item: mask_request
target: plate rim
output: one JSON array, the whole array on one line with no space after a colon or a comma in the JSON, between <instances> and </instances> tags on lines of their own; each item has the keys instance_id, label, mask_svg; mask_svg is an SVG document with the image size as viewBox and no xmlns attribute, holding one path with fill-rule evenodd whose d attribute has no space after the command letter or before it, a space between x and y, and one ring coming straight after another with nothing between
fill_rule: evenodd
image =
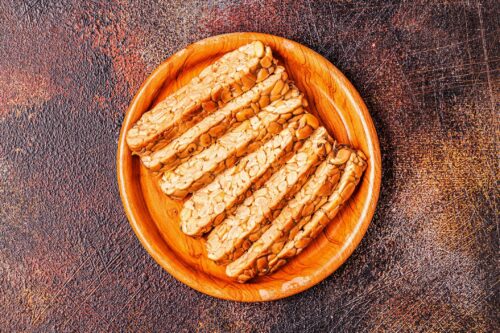
<instances>
[{"instance_id":1,"label":"plate rim","mask_svg":"<svg viewBox=\"0 0 500 333\"><path fill-rule=\"evenodd\" d=\"M260 302L276 300L297 294L314 286L335 272L352 254L356 250L364 236L373 218L380 194L382 168L381 163L381 155L378 137L372 118L364 102L359 93L353 85L338 68L320 54L304 45L286 38L270 34L254 32L237 32L212 36L195 42L172 54L153 70L143 82L131 101L127 109L120 129L116 159L117 177L120 196L128 221L141 244L155 261L165 270L176 279L191 288L208 295L221 299L243 302ZM155 246L149 242L146 232L139 223L140 218L132 208L131 197L128 192L126 181L127 177L123 163L130 153L125 140L125 129L131 126L133 110L138 107L139 99L146 91L149 86L154 82L156 77L168 69L169 65L175 58L183 55L191 49L213 40L224 38L231 38L258 39L259 35L265 38L274 38L284 42L291 43L312 53L322 62L322 66L326 66L329 72L333 72L333 80L337 81L345 97L349 99L359 115L363 128L368 134L366 138L373 165L369 174L365 174L364 177L369 176L369 185L367 198L371 198L369 203L364 205L356 226L356 230L350 240L343 245L341 259L329 267L320 271L320 274L306 283L295 286L279 293L273 293L269 298L257 300L253 299L247 299L246 293L241 293L239 300L223 292L217 293L213 292L213 288L204 289L191 277L179 272L169 257L165 258Z\"/></svg>"}]
</instances>

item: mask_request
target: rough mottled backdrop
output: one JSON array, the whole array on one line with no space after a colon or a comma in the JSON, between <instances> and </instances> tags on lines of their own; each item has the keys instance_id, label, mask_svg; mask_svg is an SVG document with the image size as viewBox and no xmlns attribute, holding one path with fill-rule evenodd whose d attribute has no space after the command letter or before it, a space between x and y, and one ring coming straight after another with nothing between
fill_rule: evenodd
<instances>
[{"instance_id":1,"label":"rough mottled backdrop","mask_svg":"<svg viewBox=\"0 0 500 333\"><path fill-rule=\"evenodd\" d=\"M144 331L259 332L462 331L491 332L499 329L499 315L498 142L500 4L496 1L289 1L200 2L0 0L0 332L29 331ZM346 74L363 96L374 119L380 139L383 156L383 183L379 207L367 234L356 252L339 270L316 287L288 299L262 304L240 304L207 297L176 281L151 259L134 236L122 209L115 178L115 153L120 126L128 103L146 76L169 55L190 43L209 36L234 31L259 31L280 35L305 44L328 58Z\"/></svg>"}]
</instances>

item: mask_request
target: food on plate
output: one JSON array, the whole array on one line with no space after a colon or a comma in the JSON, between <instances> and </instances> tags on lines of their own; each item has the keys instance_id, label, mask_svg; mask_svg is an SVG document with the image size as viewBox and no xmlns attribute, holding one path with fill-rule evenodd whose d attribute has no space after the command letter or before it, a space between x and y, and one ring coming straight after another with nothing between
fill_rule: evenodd
<instances>
[{"instance_id":1,"label":"food on plate","mask_svg":"<svg viewBox=\"0 0 500 333\"><path fill-rule=\"evenodd\" d=\"M226 267L225 271L228 278L244 283L256 277L270 274L303 251L335 216L352 194L367 166L367 158L362 152L346 145L338 145L318 119L310 110L308 101L275 58L270 47L256 41L229 52L201 71L199 75L145 113L127 133L126 140L131 151L140 157L143 166L154 174L162 192L170 198L183 201L180 217L180 229L184 234L194 237L206 237L205 247L208 258Z\"/></svg>"}]
</instances>

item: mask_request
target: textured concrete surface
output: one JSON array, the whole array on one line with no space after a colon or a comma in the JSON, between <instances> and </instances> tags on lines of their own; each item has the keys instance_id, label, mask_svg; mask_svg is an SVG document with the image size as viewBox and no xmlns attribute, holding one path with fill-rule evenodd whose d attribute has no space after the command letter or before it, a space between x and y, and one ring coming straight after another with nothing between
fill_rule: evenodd
<instances>
[{"instance_id":1,"label":"textured concrete surface","mask_svg":"<svg viewBox=\"0 0 500 333\"><path fill-rule=\"evenodd\" d=\"M490 332L500 330L499 321L498 137L500 4L496 1L289 1L200 2L0 0L0 296L0 332L140 331L191 332L338 332L387 331ZM176 281L153 261L139 243L128 224L121 205L115 177L115 156L118 133L128 104L144 78L171 53L201 38L232 31L260 31L284 36L305 44L325 56L344 72L364 97L378 129L383 155L383 185L377 213L361 245L341 269L314 288L288 299L262 304L242 304L218 300L199 293Z\"/></svg>"}]
</instances>

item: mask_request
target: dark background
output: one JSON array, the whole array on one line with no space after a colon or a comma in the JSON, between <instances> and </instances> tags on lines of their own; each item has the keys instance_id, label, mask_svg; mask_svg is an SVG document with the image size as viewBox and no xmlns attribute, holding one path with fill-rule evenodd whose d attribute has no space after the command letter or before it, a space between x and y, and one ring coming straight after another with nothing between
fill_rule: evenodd
<instances>
[{"instance_id":1,"label":"dark background","mask_svg":"<svg viewBox=\"0 0 500 333\"><path fill-rule=\"evenodd\" d=\"M500 3L496 1L290 1L200 2L0 0L0 332L38 331L43 332L145 331L188 332L333 332L390 331L491 332L499 329L498 205L498 136ZM329 59L353 82L366 102L376 125L383 155L383 179L380 200L373 222L357 250L338 271L314 288L284 300L258 304L244 304L219 300L199 293L178 282L156 264L139 243L125 217L117 189L115 158L119 131L127 106L143 80L166 58L183 47L202 38L233 31L259 31L283 36L307 45Z\"/></svg>"}]
</instances>

